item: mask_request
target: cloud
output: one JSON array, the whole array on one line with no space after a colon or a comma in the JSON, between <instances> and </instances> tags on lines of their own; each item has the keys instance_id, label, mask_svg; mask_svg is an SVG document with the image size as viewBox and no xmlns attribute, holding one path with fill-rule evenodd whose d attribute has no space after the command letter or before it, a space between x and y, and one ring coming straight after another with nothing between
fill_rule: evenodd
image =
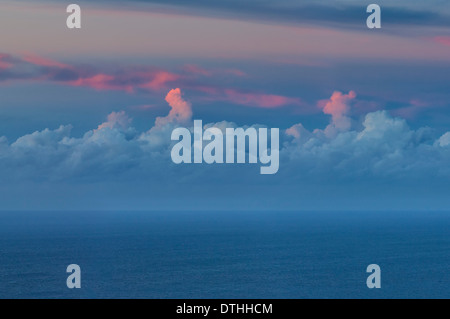
<instances>
[{"instance_id":1,"label":"cloud","mask_svg":"<svg viewBox=\"0 0 450 319\"><path fill-rule=\"evenodd\" d=\"M33 133L25 135L19 138L13 143L11 145L12 148L17 149L21 149L23 150L40 148L41 149L51 148L59 142L64 137L69 135L71 131L72 127L71 125L62 125L56 130L45 129L42 131L37 131Z\"/></svg>"},{"instance_id":2,"label":"cloud","mask_svg":"<svg viewBox=\"0 0 450 319\"><path fill-rule=\"evenodd\" d=\"M450 158L450 153L447 147L450 142L449 132L436 139L434 130L424 127L414 130L409 127L405 119L393 117L386 111L378 111L366 113L360 125L354 125L363 129L352 129L346 120L345 125L341 125L342 116L349 117L352 100L357 96L352 91L346 95L336 91L330 99L319 102L325 114L332 114L330 123L325 130L318 128L310 132L300 123L294 125L285 131L286 136L292 138L283 144L281 163L289 173L284 177L289 180L294 179L300 176L309 180L322 181L328 178L346 183L350 180L359 181L366 181L383 180L402 184L402 181L421 180L433 181L450 176L450 171L446 163ZM329 128L333 128L333 134L326 134Z\"/></svg>"},{"instance_id":3,"label":"cloud","mask_svg":"<svg viewBox=\"0 0 450 319\"><path fill-rule=\"evenodd\" d=\"M355 0L344 0L329 2L320 2L312 0L297 1L287 0L280 0L275 3L269 1L249 0L244 2L237 0L218 0L214 1L202 0L152 0L136 1L114 1L118 7L124 6L128 9L133 9L132 2L141 4L138 10L157 10L163 8L164 12L172 12L200 16L220 17L268 22L302 25L315 25L357 29L364 30L365 26L361 19L366 14L365 10L368 4ZM378 4L383 8L383 22L392 26L398 25L445 26L450 26L448 8L443 5L442 1L415 2L411 1L396 1L393 5L392 1L380 0Z\"/></svg>"},{"instance_id":4,"label":"cloud","mask_svg":"<svg viewBox=\"0 0 450 319\"><path fill-rule=\"evenodd\" d=\"M441 44L445 46L450 46L450 36L435 36L437 37L433 37L432 40L437 43Z\"/></svg>"},{"instance_id":5,"label":"cloud","mask_svg":"<svg viewBox=\"0 0 450 319\"><path fill-rule=\"evenodd\" d=\"M278 173L270 177L259 175L259 165L177 165L172 163L170 156L172 143L170 136L173 129L181 125L192 130L194 117L183 117L187 122L178 123L179 117L170 114L192 110L190 105L182 96L181 90L172 89L167 96L170 109L163 125L156 123L146 132L137 132L125 111L111 113L105 122L81 135L73 136L71 125L63 125L55 129L46 129L25 135L10 143L4 137L0 137L0 186L7 201L2 202L2 207L55 208L66 208L111 209L158 209L169 207L180 209L194 209L198 207L213 209L272 208L276 209L339 208L346 207L366 209L391 207L394 202L401 208L417 208L416 202L422 198L422 207L445 207L448 203L448 179L450 175L450 132L440 135L430 128L411 129L405 119L394 117L385 111L368 112L361 122L345 131L337 131L334 136L326 137L321 127L309 131L299 122L281 133L280 166ZM205 128L216 127L223 130L227 127L238 127L235 123L223 121L216 123L203 122ZM20 203L26 191L28 206ZM254 124L255 128L265 126Z\"/></svg>"},{"instance_id":6,"label":"cloud","mask_svg":"<svg viewBox=\"0 0 450 319\"><path fill-rule=\"evenodd\" d=\"M179 84L197 93L201 93L207 96L199 99L213 101L226 101L234 104L252 107L267 108L276 108L288 105L303 105L302 101L298 98L260 92L248 91L243 91L233 88L217 86L204 85L201 78L216 76L220 79L228 75L232 77L245 77L245 73L238 69L223 69L219 68L207 70L195 65L184 65L179 73L148 66L138 66L115 69L102 66L70 65L30 54L20 58L12 57L3 53L0 57L0 69L8 68L8 72L0 73L0 81L31 81L50 82L68 86L89 88L100 91L122 91L130 94L147 93L160 93ZM170 105L174 104L174 110L169 117L176 116L182 118L187 115L182 112L188 112L188 108L184 107L184 111L177 110L180 98L176 101L176 93L172 93Z\"/></svg>"},{"instance_id":7,"label":"cloud","mask_svg":"<svg viewBox=\"0 0 450 319\"><path fill-rule=\"evenodd\" d=\"M10 144L4 137L0 138L0 173L4 176L3 182L15 180L54 181L102 181L122 179L145 182L153 184L165 179L169 175L187 182L216 176L218 181L225 175L228 181L244 179L248 183L259 181L258 172L239 167L239 175L233 175L234 168L230 166L219 168L206 165L182 167L174 165L170 159L171 135L172 129L181 125L193 129L192 105L183 98L181 90L177 88L167 92L166 101L171 108L166 117L159 117L148 131L140 133L132 126L131 118L123 111L108 114L107 121L78 137L72 136L72 126L62 125L54 130L46 129L25 135ZM357 130L347 126L343 129L336 130L334 135L326 136L323 129L307 130L300 122L283 131L280 155L280 169L277 175L283 182L296 184L299 180L320 182L327 179L346 181L353 180L374 180L395 181L436 178L446 179L450 177L448 165L450 158L450 132L436 137L434 131L428 128L411 129L405 119L392 117L386 110L367 113ZM346 95L335 91L331 98L322 103L324 112L331 115L330 124L336 127L336 116L346 116L351 113L348 109L356 94L352 91ZM236 123L223 122L202 124L206 127L235 127ZM253 127L264 127L254 123Z\"/></svg>"},{"instance_id":8,"label":"cloud","mask_svg":"<svg viewBox=\"0 0 450 319\"><path fill-rule=\"evenodd\" d=\"M8 60L10 60L10 56L6 54L0 54L0 70L8 69L12 67L14 65Z\"/></svg>"},{"instance_id":9,"label":"cloud","mask_svg":"<svg viewBox=\"0 0 450 319\"><path fill-rule=\"evenodd\" d=\"M438 145L442 147L446 147L450 145L450 132L446 132L445 134L440 137L438 141Z\"/></svg>"},{"instance_id":10,"label":"cloud","mask_svg":"<svg viewBox=\"0 0 450 319\"><path fill-rule=\"evenodd\" d=\"M192 111L191 104L183 99L181 90L178 88L172 90L166 95L165 99L171 108L169 114L165 117L158 117L156 120L156 126L161 126L173 122L180 123L184 123L191 120L192 115Z\"/></svg>"},{"instance_id":11,"label":"cloud","mask_svg":"<svg viewBox=\"0 0 450 319\"><path fill-rule=\"evenodd\" d=\"M132 69L128 69L121 70L115 74L106 74L100 73L90 76L80 75L76 80L67 82L68 85L92 88L98 90L111 90L124 91L130 93L132 93L140 89L144 90L157 91L165 89L169 83L173 82L179 79L179 75L167 71L155 70L136 71L133 67Z\"/></svg>"},{"instance_id":12,"label":"cloud","mask_svg":"<svg viewBox=\"0 0 450 319\"><path fill-rule=\"evenodd\" d=\"M207 70L195 65L186 65L176 72L145 65L116 68L103 65L70 65L32 54L27 54L21 57L12 56L8 54L0 54L0 70L10 69L5 73L0 74L0 81L12 80L17 81L36 81L57 83L61 85L90 88L96 90L105 90L124 91L128 93L149 92L159 92L164 91L179 83L194 90L202 91L202 86L197 82L200 78L205 77L231 75L235 77L244 77L245 73L237 69L215 69Z\"/></svg>"},{"instance_id":13,"label":"cloud","mask_svg":"<svg viewBox=\"0 0 450 319\"><path fill-rule=\"evenodd\" d=\"M207 86L199 86L195 89L208 95L204 100L211 101L226 101L231 103L250 107L265 108L269 109L273 108L277 108L289 105L304 105L301 99L284 96L280 95L263 93L260 92L242 91L230 88L222 88Z\"/></svg>"},{"instance_id":14,"label":"cloud","mask_svg":"<svg viewBox=\"0 0 450 319\"><path fill-rule=\"evenodd\" d=\"M132 86L128 85L118 84L114 84L115 78L114 76L105 74L98 74L88 77L81 77L74 81L67 82L72 86L81 87L87 87L92 88L96 90L123 90L129 92L133 92Z\"/></svg>"},{"instance_id":15,"label":"cloud","mask_svg":"<svg viewBox=\"0 0 450 319\"><path fill-rule=\"evenodd\" d=\"M102 123L98 126L97 130L100 130L104 128L117 129L127 129L131 123L132 121L124 111L119 111L121 112L113 112L107 116L107 122Z\"/></svg>"},{"instance_id":16,"label":"cloud","mask_svg":"<svg viewBox=\"0 0 450 319\"><path fill-rule=\"evenodd\" d=\"M391 117L386 111L376 111L366 115L362 124L363 129L359 131L353 130L338 132L332 139L326 138L316 132L312 133L310 137L300 142L287 145L284 154L290 158L290 162L303 168L301 173L310 176L315 176L320 179L327 176L335 178L363 178L367 180L375 178L381 178L424 177L431 172L435 173L440 170L444 163L439 161L433 163L440 149L433 146L434 140L430 131L424 128L415 131L410 129L404 119Z\"/></svg>"},{"instance_id":17,"label":"cloud","mask_svg":"<svg viewBox=\"0 0 450 319\"><path fill-rule=\"evenodd\" d=\"M159 71L161 72L157 72L152 75L153 78L148 82L138 86L141 88L148 88L154 90L159 90L164 88L171 82L173 82L181 78L180 77L180 76L176 74L170 72L164 71Z\"/></svg>"},{"instance_id":18,"label":"cloud","mask_svg":"<svg viewBox=\"0 0 450 319\"><path fill-rule=\"evenodd\" d=\"M183 99L181 89L177 88L169 91L165 98L166 101L171 108L168 115L163 117L156 117L154 126L139 136L139 141L143 143L142 147L153 152L168 148L170 144L171 139L170 137L173 129L181 125L186 126L192 121L192 110L191 103Z\"/></svg>"},{"instance_id":19,"label":"cloud","mask_svg":"<svg viewBox=\"0 0 450 319\"><path fill-rule=\"evenodd\" d=\"M33 64L39 66L51 67L62 68L71 68L69 65L61 63L57 61L46 58L45 58L31 53L27 53L29 54L24 55L23 60L31 64Z\"/></svg>"},{"instance_id":20,"label":"cloud","mask_svg":"<svg viewBox=\"0 0 450 319\"><path fill-rule=\"evenodd\" d=\"M225 99L237 104L256 107L267 108L275 108L280 107L291 104L301 104L300 99L290 98L283 96L271 94L257 93L245 93L232 89L225 89Z\"/></svg>"},{"instance_id":21,"label":"cloud","mask_svg":"<svg viewBox=\"0 0 450 319\"><path fill-rule=\"evenodd\" d=\"M329 100L324 100L320 101L318 105L322 108L323 112L332 116L332 121L327 127L324 132L326 136L330 137L335 135L339 132L346 131L350 129L351 125L351 118L347 116L350 110L350 104L351 100L355 99L356 95L355 91L351 91L347 94L342 94L341 92L335 91L332 95Z\"/></svg>"},{"instance_id":22,"label":"cloud","mask_svg":"<svg viewBox=\"0 0 450 319\"><path fill-rule=\"evenodd\" d=\"M28 80L57 83L62 85L91 88L97 90L107 90L124 91L130 93L140 90L145 91L157 91L166 90L169 83L179 80L182 76L168 71L153 67L144 66L113 69L100 66L86 66L70 65L32 54L28 54L21 57L15 57L5 54L0 54L0 69L4 69L8 68L9 72L1 75L0 80L6 81L7 80L24 81Z\"/></svg>"}]
</instances>

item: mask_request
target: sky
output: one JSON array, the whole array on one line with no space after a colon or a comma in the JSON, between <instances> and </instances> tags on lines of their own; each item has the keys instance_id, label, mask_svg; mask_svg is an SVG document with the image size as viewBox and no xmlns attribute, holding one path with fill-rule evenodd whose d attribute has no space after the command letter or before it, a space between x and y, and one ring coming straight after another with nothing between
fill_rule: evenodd
<instances>
[{"instance_id":1,"label":"sky","mask_svg":"<svg viewBox=\"0 0 450 319\"><path fill-rule=\"evenodd\" d=\"M450 3L446 1L380 1L382 29L367 29L367 3L354 0L325 1L207 0L116 1L80 1L82 29L66 28L66 3L59 1L1 1L0 18L0 210L344 210L446 210L449 204L450 174ZM198 118L207 127L264 127L280 129L280 168L275 175L259 175L259 164L175 165L170 158L172 129L191 126Z\"/></svg>"}]
</instances>

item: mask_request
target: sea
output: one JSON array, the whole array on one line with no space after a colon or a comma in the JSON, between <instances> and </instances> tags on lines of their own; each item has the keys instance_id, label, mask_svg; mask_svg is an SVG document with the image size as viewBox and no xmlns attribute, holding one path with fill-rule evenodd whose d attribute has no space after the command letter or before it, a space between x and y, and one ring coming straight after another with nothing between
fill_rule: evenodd
<instances>
[{"instance_id":1,"label":"sea","mask_svg":"<svg viewBox=\"0 0 450 319\"><path fill-rule=\"evenodd\" d=\"M117 212L105 211L79 212L75 211L0 212L0 298L82 298L223 299L377 298L450 298L450 212L422 212L330 211L326 212L240 211L149 211ZM81 288L68 289L67 284L67 265L78 264L81 270ZM376 263L380 268L380 288L368 288L366 281L368 277L367 266Z\"/></svg>"}]
</instances>

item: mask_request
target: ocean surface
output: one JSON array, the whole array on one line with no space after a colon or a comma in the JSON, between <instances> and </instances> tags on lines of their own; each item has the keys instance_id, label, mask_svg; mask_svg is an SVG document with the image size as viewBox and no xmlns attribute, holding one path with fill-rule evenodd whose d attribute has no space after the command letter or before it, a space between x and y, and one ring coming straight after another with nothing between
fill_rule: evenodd
<instances>
[{"instance_id":1,"label":"ocean surface","mask_svg":"<svg viewBox=\"0 0 450 319\"><path fill-rule=\"evenodd\" d=\"M1 212L0 217L0 298L271 298L450 298L450 213L446 212ZM66 284L68 264L78 264L81 268L81 289L68 289ZM378 264L381 268L381 289L369 289L366 285L368 264Z\"/></svg>"}]
</instances>

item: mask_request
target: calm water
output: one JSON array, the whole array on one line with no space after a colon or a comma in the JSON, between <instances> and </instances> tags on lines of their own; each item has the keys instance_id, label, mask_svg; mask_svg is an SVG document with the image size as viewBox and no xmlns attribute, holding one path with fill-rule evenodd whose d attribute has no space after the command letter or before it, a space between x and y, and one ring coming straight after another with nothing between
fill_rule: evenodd
<instances>
[{"instance_id":1,"label":"calm water","mask_svg":"<svg viewBox=\"0 0 450 319\"><path fill-rule=\"evenodd\" d=\"M0 213L0 298L423 298L450 298L450 213L434 212L413 213L339 212L318 213L216 212L158 212L19 212L9 213ZM66 266L73 263L80 265L82 272L82 288L70 290L66 286ZM366 266L373 263L380 265L382 272L382 289L368 289L366 285Z\"/></svg>"}]
</instances>

